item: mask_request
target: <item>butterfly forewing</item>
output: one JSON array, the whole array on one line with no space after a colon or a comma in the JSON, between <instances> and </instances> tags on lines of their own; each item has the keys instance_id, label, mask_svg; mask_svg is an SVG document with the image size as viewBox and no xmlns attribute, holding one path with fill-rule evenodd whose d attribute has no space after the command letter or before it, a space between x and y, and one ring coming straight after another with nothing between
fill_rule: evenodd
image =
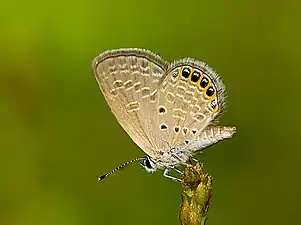
<instances>
[{"instance_id":1,"label":"butterfly forewing","mask_svg":"<svg viewBox=\"0 0 301 225\"><path fill-rule=\"evenodd\" d=\"M157 143L152 132L154 124L153 121L157 100L158 90L166 73L167 67L167 63L158 56L146 50L134 49L120 49L105 52L94 59L93 64L94 73L101 90L113 113L123 128L137 145L144 151L153 158L157 158Z\"/></svg>"}]
</instances>

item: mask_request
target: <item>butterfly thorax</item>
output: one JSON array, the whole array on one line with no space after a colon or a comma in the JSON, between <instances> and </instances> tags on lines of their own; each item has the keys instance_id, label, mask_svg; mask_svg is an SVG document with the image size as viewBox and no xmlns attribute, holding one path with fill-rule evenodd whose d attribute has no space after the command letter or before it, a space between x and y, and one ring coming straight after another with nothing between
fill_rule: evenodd
<instances>
[{"instance_id":1,"label":"butterfly thorax","mask_svg":"<svg viewBox=\"0 0 301 225\"><path fill-rule=\"evenodd\" d=\"M165 152L162 156L162 157L157 160L157 164L159 168L173 167L176 166L182 165L186 163L191 155L191 153L190 151L176 148L174 148L169 151L170 152Z\"/></svg>"},{"instance_id":2,"label":"butterfly thorax","mask_svg":"<svg viewBox=\"0 0 301 225\"><path fill-rule=\"evenodd\" d=\"M163 153L162 153L161 157L155 158L153 158L147 155L146 158L145 162L142 164L148 172L154 172L158 169L173 168L184 164L188 161L190 156L191 156L191 152L187 150L176 148L172 149Z\"/></svg>"}]
</instances>

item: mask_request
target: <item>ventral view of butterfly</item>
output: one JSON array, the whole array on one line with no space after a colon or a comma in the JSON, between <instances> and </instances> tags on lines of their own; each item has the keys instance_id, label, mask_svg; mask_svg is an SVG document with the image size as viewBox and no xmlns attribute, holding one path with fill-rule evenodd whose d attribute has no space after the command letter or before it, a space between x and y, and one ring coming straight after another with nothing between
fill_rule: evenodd
<instances>
[{"instance_id":1,"label":"ventral view of butterfly","mask_svg":"<svg viewBox=\"0 0 301 225\"><path fill-rule=\"evenodd\" d=\"M172 170L182 173L177 167L187 164L193 156L207 147L227 138L231 138L237 129L232 126L220 126L214 125L219 115L223 113L226 102L225 88L218 74L204 62L189 58L185 58L168 63L159 56L147 50L131 48L105 51L93 60L93 70L102 93L118 122L134 142L146 153L145 157L137 158L125 163L108 173L98 178L102 180L119 169L135 161L141 161L141 165L149 172L153 172L159 169L164 169L163 176L179 182L181 179L172 176L168 173Z\"/></svg>"}]
</instances>

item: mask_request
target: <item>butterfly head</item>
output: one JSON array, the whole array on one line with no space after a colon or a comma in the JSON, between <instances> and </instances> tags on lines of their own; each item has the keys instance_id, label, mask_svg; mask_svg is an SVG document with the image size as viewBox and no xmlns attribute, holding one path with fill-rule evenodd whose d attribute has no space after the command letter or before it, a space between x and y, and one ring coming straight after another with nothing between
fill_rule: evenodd
<instances>
[{"instance_id":1,"label":"butterfly head","mask_svg":"<svg viewBox=\"0 0 301 225\"><path fill-rule=\"evenodd\" d=\"M141 166L145 168L144 169L148 172L152 173L156 171L157 169L156 163L148 156L147 155L144 161L142 161Z\"/></svg>"}]
</instances>

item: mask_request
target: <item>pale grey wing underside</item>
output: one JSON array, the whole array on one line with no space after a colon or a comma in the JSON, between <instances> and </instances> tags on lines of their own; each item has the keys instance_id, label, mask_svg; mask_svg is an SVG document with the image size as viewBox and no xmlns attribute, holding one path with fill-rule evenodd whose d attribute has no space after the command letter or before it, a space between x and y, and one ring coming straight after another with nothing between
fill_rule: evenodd
<instances>
[{"instance_id":1,"label":"pale grey wing underside","mask_svg":"<svg viewBox=\"0 0 301 225\"><path fill-rule=\"evenodd\" d=\"M119 123L137 145L145 152L153 158L159 157L157 149L157 143L154 137L158 134L151 133L154 125L153 121L157 99L157 92L158 88L161 84L166 72L168 66L166 62L158 56L151 52L146 50L136 49L120 49L107 51L96 57L93 62L93 70L101 90L112 111Z\"/></svg>"},{"instance_id":2,"label":"pale grey wing underside","mask_svg":"<svg viewBox=\"0 0 301 225\"><path fill-rule=\"evenodd\" d=\"M192 155L208 147L222 140L231 138L235 133L236 132L236 128L232 126L211 126L209 125L195 138L187 145L186 143L181 145L180 150L188 152Z\"/></svg>"},{"instance_id":3,"label":"pale grey wing underside","mask_svg":"<svg viewBox=\"0 0 301 225\"><path fill-rule=\"evenodd\" d=\"M172 148L196 148L189 146L193 143L199 142L198 140L203 139L204 134L204 130L223 110L225 103L225 87L217 74L209 67L205 63L188 58L173 62L169 66L166 75L159 89L158 101L156 107L158 112L154 118L154 124L157 124L152 132L157 134L155 138L157 138L156 142L161 143L160 150L164 152ZM205 79L207 83L200 83ZM202 143L198 143L199 147L202 147ZM210 93L211 87L213 91Z\"/></svg>"},{"instance_id":4,"label":"pale grey wing underside","mask_svg":"<svg viewBox=\"0 0 301 225\"><path fill-rule=\"evenodd\" d=\"M208 65L203 62L188 58L176 61L169 64L159 57L150 51L137 49L122 49L107 51L95 58L93 62L93 67L95 75L101 90L113 113L123 128L137 145L145 152L154 159L159 159L165 151L167 152L174 148L179 149L188 149L193 152L212 144L222 139L230 137L233 133L227 131L228 127L207 127L218 115L222 113L225 103L225 87L217 74ZM211 139L210 132L215 135Z\"/></svg>"}]
</instances>

